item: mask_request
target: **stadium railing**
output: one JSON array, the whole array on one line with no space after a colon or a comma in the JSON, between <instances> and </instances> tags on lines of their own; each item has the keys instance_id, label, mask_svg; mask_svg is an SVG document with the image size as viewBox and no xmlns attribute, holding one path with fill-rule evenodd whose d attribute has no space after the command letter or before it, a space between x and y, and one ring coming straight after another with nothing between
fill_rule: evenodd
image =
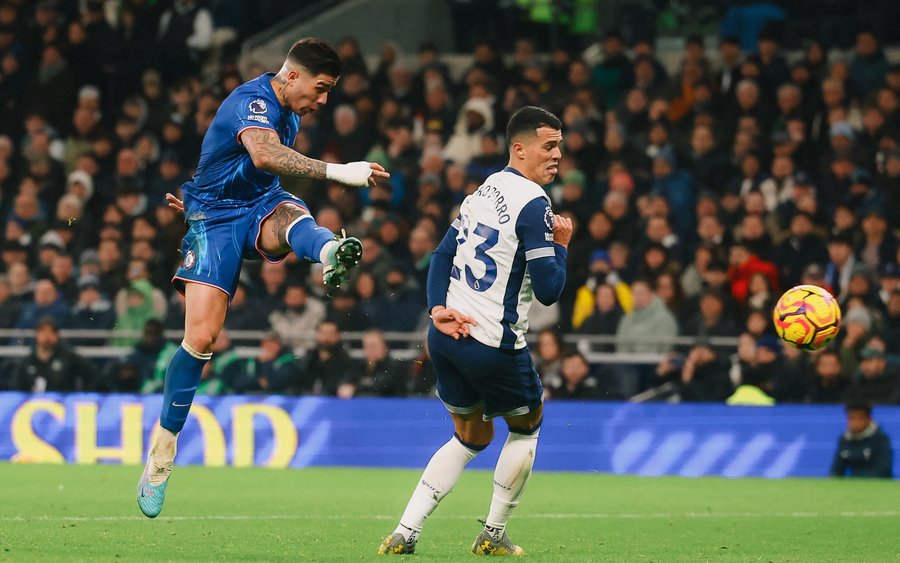
<instances>
[{"instance_id":1,"label":"stadium railing","mask_svg":"<svg viewBox=\"0 0 900 563\"><path fill-rule=\"evenodd\" d=\"M596 350L597 346L607 346L621 343L659 346L690 347L702 339L690 336L633 338L604 335L568 335L563 336L564 343L576 346L591 364L657 364L664 359L665 353L621 353ZM385 337L391 349L391 356L401 360L412 360L420 357L424 331L407 332L385 332ZM101 341L126 338L140 339L141 331L80 330L62 329L59 333L64 340L88 340ZM235 350L240 358L252 358L258 354L258 344L266 332L229 330L230 339L236 343ZM129 346L89 345L76 345L75 350L84 357L94 359L111 359L124 357L133 349ZM358 331L349 331L341 334L351 356L358 359L363 357L361 346L364 332ZM0 329L0 341L7 342L18 339L28 341L35 335L31 329ZM0 345L0 359L25 357L30 351L29 345ZM711 337L703 340L718 348L734 350L737 346L737 337ZM180 340L184 334L178 330L167 330L164 334L166 338L175 341ZM526 339L532 344L536 342L537 336L531 333Z\"/></svg>"}]
</instances>

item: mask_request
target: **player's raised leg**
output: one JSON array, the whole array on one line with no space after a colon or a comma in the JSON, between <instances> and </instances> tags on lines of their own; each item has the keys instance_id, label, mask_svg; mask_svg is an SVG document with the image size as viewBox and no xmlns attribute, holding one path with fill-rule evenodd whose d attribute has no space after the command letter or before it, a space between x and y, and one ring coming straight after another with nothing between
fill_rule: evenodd
<instances>
[{"instance_id":1,"label":"player's raised leg","mask_svg":"<svg viewBox=\"0 0 900 563\"><path fill-rule=\"evenodd\" d=\"M198 283L188 282L185 287L186 304L184 340L170 362L166 373L163 402L157 439L149 451L146 465L138 486L137 499L140 508L146 516L153 518L161 512L176 453L177 436L185 424L203 368L212 356L212 346L223 325L228 304L228 295L218 288Z\"/></svg>"},{"instance_id":2,"label":"player's raised leg","mask_svg":"<svg viewBox=\"0 0 900 563\"><path fill-rule=\"evenodd\" d=\"M455 432L453 437L433 455L426 467L416 487L395 531L385 539L378 551L382 555L410 554L414 552L417 539L422 530L426 518L435 510L442 499L451 492L468 463L487 447L493 437L493 423L483 420L483 406L467 414L451 413L454 423Z\"/></svg>"},{"instance_id":3,"label":"player's raised leg","mask_svg":"<svg viewBox=\"0 0 900 563\"><path fill-rule=\"evenodd\" d=\"M524 555L524 550L511 542L505 530L512 512L517 505L532 472L542 417L542 406L538 406L531 413L506 418L510 433L498 459L493 479L494 491L484 528L473 544L472 550L475 555Z\"/></svg>"},{"instance_id":4,"label":"player's raised leg","mask_svg":"<svg viewBox=\"0 0 900 563\"><path fill-rule=\"evenodd\" d=\"M285 203L278 206L272 214L264 220L260 230L259 247L266 253L276 256L292 250L300 259L324 264L323 281L329 285L338 286L345 281L351 269L357 265L362 255L362 245L356 237L339 236L325 228L317 225L314 219L306 209L293 203Z\"/></svg>"}]
</instances>

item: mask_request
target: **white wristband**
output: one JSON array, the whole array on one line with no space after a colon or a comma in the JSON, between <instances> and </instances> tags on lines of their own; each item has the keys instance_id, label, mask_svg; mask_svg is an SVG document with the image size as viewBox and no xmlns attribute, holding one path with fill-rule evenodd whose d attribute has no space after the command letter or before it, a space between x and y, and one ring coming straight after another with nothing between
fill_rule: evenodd
<instances>
[{"instance_id":1,"label":"white wristband","mask_svg":"<svg viewBox=\"0 0 900 563\"><path fill-rule=\"evenodd\" d=\"M326 179L336 181L346 185L358 187L367 187L369 178L373 171L369 162L363 161L358 161L345 164L326 163Z\"/></svg>"}]
</instances>

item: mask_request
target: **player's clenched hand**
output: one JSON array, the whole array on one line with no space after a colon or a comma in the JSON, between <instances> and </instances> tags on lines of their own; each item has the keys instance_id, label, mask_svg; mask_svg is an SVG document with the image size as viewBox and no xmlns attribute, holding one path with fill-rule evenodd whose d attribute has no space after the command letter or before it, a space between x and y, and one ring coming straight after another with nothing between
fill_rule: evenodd
<instances>
[{"instance_id":1,"label":"player's clenched hand","mask_svg":"<svg viewBox=\"0 0 900 563\"><path fill-rule=\"evenodd\" d=\"M476 324L475 319L454 309L442 308L432 313L432 320L435 327L442 333L458 340L461 336L465 337L469 335L470 327Z\"/></svg>"},{"instance_id":2,"label":"player's clenched hand","mask_svg":"<svg viewBox=\"0 0 900 563\"><path fill-rule=\"evenodd\" d=\"M573 224L571 219L558 215L554 215L553 226L554 242L564 247L567 247L571 239L573 232Z\"/></svg>"},{"instance_id":3,"label":"player's clenched hand","mask_svg":"<svg viewBox=\"0 0 900 563\"><path fill-rule=\"evenodd\" d=\"M167 202L170 207L174 209L178 212L183 213L184 211L183 201L179 199L174 195L168 192L165 197Z\"/></svg>"}]
</instances>

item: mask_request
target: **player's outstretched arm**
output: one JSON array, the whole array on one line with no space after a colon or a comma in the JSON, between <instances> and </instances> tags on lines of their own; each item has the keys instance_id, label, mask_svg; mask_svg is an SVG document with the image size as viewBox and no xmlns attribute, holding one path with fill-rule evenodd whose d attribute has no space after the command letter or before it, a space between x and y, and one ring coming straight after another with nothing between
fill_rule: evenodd
<instances>
[{"instance_id":1,"label":"player's outstretched arm","mask_svg":"<svg viewBox=\"0 0 900 563\"><path fill-rule=\"evenodd\" d=\"M276 175L300 176L316 179L330 179L347 185L359 187L374 186L377 178L386 178L391 177L380 164L360 161L346 164L328 164L322 161L308 157L282 144L275 131L263 128L248 128L241 133L240 140L249 153L256 167Z\"/></svg>"}]
</instances>

